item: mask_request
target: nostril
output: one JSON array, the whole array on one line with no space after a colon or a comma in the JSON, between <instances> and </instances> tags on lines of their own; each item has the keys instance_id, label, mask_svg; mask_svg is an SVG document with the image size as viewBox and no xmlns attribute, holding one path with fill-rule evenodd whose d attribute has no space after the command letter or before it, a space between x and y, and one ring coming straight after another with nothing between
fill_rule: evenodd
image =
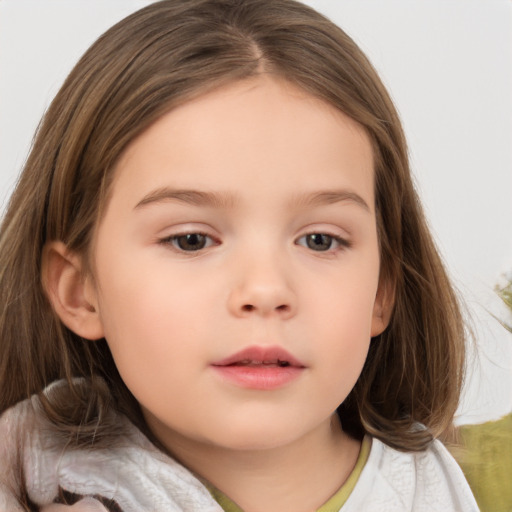
<instances>
[{"instance_id":1,"label":"nostril","mask_svg":"<svg viewBox=\"0 0 512 512\"><path fill-rule=\"evenodd\" d=\"M252 312L256 310L256 306L255 306L251 304L246 304L242 306L242 310L245 312ZM275 308L276 311L285 312L289 311L290 307L286 304L282 304L284 305L280 305Z\"/></svg>"}]
</instances>

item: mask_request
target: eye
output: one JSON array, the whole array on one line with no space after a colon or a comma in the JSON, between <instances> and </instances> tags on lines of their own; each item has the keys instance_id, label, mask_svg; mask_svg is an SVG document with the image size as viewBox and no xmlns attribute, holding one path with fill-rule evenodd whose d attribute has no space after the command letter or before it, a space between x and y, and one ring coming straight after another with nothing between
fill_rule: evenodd
<instances>
[{"instance_id":1,"label":"eye","mask_svg":"<svg viewBox=\"0 0 512 512\"><path fill-rule=\"evenodd\" d=\"M350 247L348 241L338 237L324 233L311 233L301 237L297 240L297 244L308 248L318 252L324 252L342 247Z\"/></svg>"},{"instance_id":2,"label":"eye","mask_svg":"<svg viewBox=\"0 0 512 512\"><path fill-rule=\"evenodd\" d=\"M214 244L214 240L209 236L202 233L186 233L184 234L173 235L162 240L161 243L172 245L176 250L187 252L196 252L206 248Z\"/></svg>"}]
</instances>

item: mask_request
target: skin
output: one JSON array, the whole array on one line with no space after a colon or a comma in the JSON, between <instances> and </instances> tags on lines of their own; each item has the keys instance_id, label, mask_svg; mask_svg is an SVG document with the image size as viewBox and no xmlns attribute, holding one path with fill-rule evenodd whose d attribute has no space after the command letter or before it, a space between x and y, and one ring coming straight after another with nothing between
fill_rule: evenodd
<instances>
[{"instance_id":1,"label":"skin","mask_svg":"<svg viewBox=\"0 0 512 512\"><path fill-rule=\"evenodd\" d=\"M385 284L379 284L379 252L375 214L373 158L370 143L362 127L339 111L279 78L263 75L213 91L169 112L131 144L117 165L109 203L96 232L93 250L93 276L82 276L80 259L55 242L47 251L48 285L53 302L64 323L87 339L106 338L123 380L142 406L147 423L157 438L177 459L227 494L247 512L310 511L322 505L341 485L353 469L361 444L344 433L334 412L355 384L365 360L371 339L386 328L389 315ZM221 377L211 364L249 346L280 346L304 364L299 377L276 390L245 389ZM203 249L183 250L186 233L207 235ZM189 194L176 196L176 189L215 193L214 202ZM319 234L327 234L324 245L314 243Z\"/></svg>"},{"instance_id":2,"label":"skin","mask_svg":"<svg viewBox=\"0 0 512 512\"><path fill-rule=\"evenodd\" d=\"M46 506L41 509L41 512L108 512L106 508L102 506L100 502L92 498L87 497L81 500L73 505L53 504Z\"/></svg>"}]
</instances>

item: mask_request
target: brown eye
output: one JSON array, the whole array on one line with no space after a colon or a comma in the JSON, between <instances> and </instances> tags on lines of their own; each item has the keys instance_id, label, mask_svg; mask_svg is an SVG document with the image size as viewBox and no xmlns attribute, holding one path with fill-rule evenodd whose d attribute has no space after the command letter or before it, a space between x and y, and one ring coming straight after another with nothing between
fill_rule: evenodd
<instances>
[{"instance_id":1,"label":"brown eye","mask_svg":"<svg viewBox=\"0 0 512 512\"><path fill-rule=\"evenodd\" d=\"M173 246L182 251L192 252L193 251L199 251L207 246L209 241L209 237L203 234L199 233L189 233L187 234L174 236L169 239L169 241Z\"/></svg>"}]
</instances>

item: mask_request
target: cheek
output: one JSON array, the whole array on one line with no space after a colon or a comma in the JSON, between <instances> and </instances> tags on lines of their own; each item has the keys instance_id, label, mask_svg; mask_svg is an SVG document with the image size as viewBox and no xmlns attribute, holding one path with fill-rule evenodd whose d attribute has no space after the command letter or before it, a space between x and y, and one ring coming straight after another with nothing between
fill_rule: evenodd
<instances>
[{"instance_id":1,"label":"cheek","mask_svg":"<svg viewBox=\"0 0 512 512\"><path fill-rule=\"evenodd\" d=\"M371 304L365 301L365 308L357 308L357 301L353 300L345 309L332 307L329 316L326 316L326 323L324 328L320 329L316 338L318 346L321 350L321 355L327 365L336 373L336 368L343 369L344 374L360 371L365 360L371 338Z\"/></svg>"},{"instance_id":2,"label":"cheek","mask_svg":"<svg viewBox=\"0 0 512 512\"><path fill-rule=\"evenodd\" d=\"M367 262L362 260L355 264L348 264L339 271L333 273L324 280L322 287L315 287L312 281L307 288L313 291L310 295L306 309L311 310L314 317L322 318L324 328L331 333L326 339L331 339L332 335L336 333L347 340L365 338L370 338L373 313L378 284L378 258L367 258Z\"/></svg>"},{"instance_id":3,"label":"cheek","mask_svg":"<svg viewBox=\"0 0 512 512\"><path fill-rule=\"evenodd\" d=\"M99 308L106 338L117 365L121 373L129 371L131 367L138 368L163 367L167 368L177 360L186 360L192 356L197 338L203 301L208 299L202 294L198 294L197 289L181 281L179 276L170 277L153 265L150 269L139 265L137 269L122 263L104 268L99 276L102 288L99 298Z\"/></svg>"},{"instance_id":4,"label":"cheek","mask_svg":"<svg viewBox=\"0 0 512 512\"><path fill-rule=\"evenodd\" d=\"M148 281L141 289L132 280L129 286L121 287L104 298L103 306L105 330L105 336L121 378L142 406L157 411L166 410L171 400L173 410L184 410L187 406L187 397L181 393L168 393L173 390L182 389L183 382L200 383L200 367L198 363L204 355L200 352L198 342L200 338L197 319L193 318L191 312L195 310L187 301L187 294L177 296L161 283L153 286L148 286Z\"/></svg>"},{"instance_id":5,"label":"cheek","mask_svg":"<svg viewBox=\"0 0 512 512\"><path fill-rule=\"evenodd\" d=\"M344 399L357 380L366 359L371 339L371 331L377 275L373 267L366 272L361 272L356 277L348 275L337 281L337 284L329 287L321 296L311 297L308 307L311 312L311 318L316 319L311 325L307 338L314 340L314 355L325 370L323 381L325 386L341 397L340 402Z\"/></svg>"}]
</instances>

